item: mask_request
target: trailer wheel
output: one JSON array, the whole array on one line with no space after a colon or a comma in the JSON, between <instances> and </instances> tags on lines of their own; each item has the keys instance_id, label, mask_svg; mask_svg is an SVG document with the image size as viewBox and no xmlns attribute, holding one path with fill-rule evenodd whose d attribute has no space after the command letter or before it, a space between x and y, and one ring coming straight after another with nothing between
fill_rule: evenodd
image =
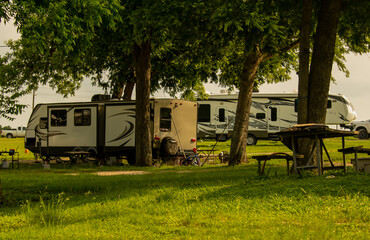
<instances>
[{"instance_id":1,"label":"trailer wheel","mask_svg":"<svg viewBox=\"0 0 370 240\"><path fill-rule=\"evenodd\" d=\"M358 138L361 139L368 139L369 137L367 130L365 128L361 128L356 130L359 131Z\"/></svg>"},{"instance_id":2,"label":"trailer wheel","mask_svg":"<svg viewBox=\"0 0 370 240\"><path fill-rule=\"evenodd\" d=\"M257 139L254 135L250 134L248 134L247 139L247 145L256 145L257 141Z\"/></svg>"},{"instance_id":3,"label":"trailer wheel","mask_svg":"<svg viewBox=\"0 0 370 240\"><path fill-rule=\"evenodd\" d=\"M178 145L176 140L170 137L167 137L163 139L161 144L162 154L169 155L169 156L174 155L178 152Z\"/></svg>"},{"instance_id":4,"label":"trailer wheel","mask_svg":"<svg viewBox=\"0 0 370 240\"><path fill-rule=\"evenodd\" d=\"M10 133L9 132L6 136L8 139L13 138L13 135Z\"/></svg>"},{"instance_id":5,"label":"trailer wheel","mask_svg":"<svg viewBox=\"0 0 370 240\"><path fill-rule=\"evenodd\" d=\"M216 136L216 140L220 142L224 142L228 140L228 138L226 134L219 134Z\"/></svg>"}]
</instances>

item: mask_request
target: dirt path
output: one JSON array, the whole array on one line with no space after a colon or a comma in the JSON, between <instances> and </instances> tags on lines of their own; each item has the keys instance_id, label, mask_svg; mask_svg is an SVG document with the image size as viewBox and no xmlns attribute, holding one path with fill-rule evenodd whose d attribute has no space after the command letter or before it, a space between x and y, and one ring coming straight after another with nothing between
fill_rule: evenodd
<instances>
[{"instance_id":1,"label":"dirt path","mask_svg":"<svg viewBox=\"0 0 370 240\"><path fill-rule=\"evenodd\" d=\"M143 171L102 171L94 173L99 176L105 176L122 175L141 175L148 174L151 172Z\"/></svg>"}]
</instances>

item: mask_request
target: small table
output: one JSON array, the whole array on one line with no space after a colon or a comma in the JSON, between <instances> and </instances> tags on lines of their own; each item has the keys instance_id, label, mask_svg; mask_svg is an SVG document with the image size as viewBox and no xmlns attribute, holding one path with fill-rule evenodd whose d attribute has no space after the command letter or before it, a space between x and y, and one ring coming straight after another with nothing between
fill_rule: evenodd
<instances>
[{"instance_id":1,"label":"small table","mask_svg":"<svg viewBox=\"0 0 370 240\"><path fill-rule=\"evenodd\" d=\"M356 172L360 171L359 170L358 153L368 153L366 154L370 155L370 149L366 148L363 148L363 146L359 146L355 147L350 147L337 150L345 155L346 154L353 154L354 152L355 158Z\"/></svg>"},{"instance_id":2,"label":"small table","mask_svg":"<svg viewBox=\"0 0 370 240\"><path fill-rule=\"evenodd\" d=\"M342 149L346 148L345 147L345 136L353 136L359 133L352 131L347 131L332 129L325 125L319 124L302 124L300 125L296 125L292 127L278 133L282 139L282 142L289 148L293 151L293 162L294 172L299 173L297 169L314 168L318 168L319 175L322 175L324 169L328 169L343 168L346 173L346 160L345 153L343 153L343 166L336 167L333 163L325 146L323 139L327 138L331 138L342 137ZM296 146L298 138L314 139L314 145L312 149L306 166L297 167L297 157L298 153L296 151L297 146ZM331 164L331 167L323 167L323 149L324 149L329 160ZM315 149L317 156L317 166L313 165L310 165Z\"/></svg>"},{"instance_id":3,"label":"small table","mask_svg":"<svg viewBox=\"0 0 370 240\"><path fill-rule=\"evenodd\" d=\"M9 154L7 155L11 156L12 160L11 164L13 169L14 167L14 162L17 162L18 164L18 169L19 167L19 152L17 152L11 149L10 151L0 151L0 156L4 154ZM15 154L17 157L18 158L14 158Z\"/></svg>"}]
</instances>

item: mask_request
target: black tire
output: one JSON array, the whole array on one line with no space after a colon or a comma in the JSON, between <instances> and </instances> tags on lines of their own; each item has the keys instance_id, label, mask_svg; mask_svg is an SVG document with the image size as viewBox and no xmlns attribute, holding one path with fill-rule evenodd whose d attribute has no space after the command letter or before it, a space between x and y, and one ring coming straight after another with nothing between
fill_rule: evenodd
<instances>
[{"instance_id":1,"label":"black tire","mask_svg":"<svg viewBox=\"0 0 370 240\"><path fill-rule=\"evenodd\" d=\"M220 142L224 142L228 140L228 138L226 134L219 134L218 136L217 134L216 140Z\"/></svg>"},{"instance_id":2,"label":"black tire","mask_svg":"<svg viewBox=\"0 0 370 240\"><path fill-rule=\"evenodd\" d=\"M162 140L161 147L161 151L162 155L172 156L177 154L178 150L178 146L177 141L172 138L168 137Z\"/></svg>"},{"instance_id":3,"label":"black tire","mask_svg":"<svg viewBox=\"0 0 370 240\"><path fill-rule=\"evenodd\" d=\"M256 145L257 141L257 139L254 135L250 134L248 134L247 139L247 145Z\"/></svg>"},{"instance_id":4,"label":"black tire","mask_svg":"<svg viewBox=\"0 0 370 240\"><path fill-rule=\"evenodd\" d=\"M14 137L13 136L13 135L9 133L5 136L9 139Z\"/></svg>"},{"instance_id":5,"label":"black tire","mask_svg":"<svg viewBox=\"0 0 370 240\"><path fill-rule=\"evenodd\" d=\"M365 128L361 128L356 131L359 131L358 138L361 139L368 139L369 137L369 135L366 129Z\"/></svg>"}]
</instances>

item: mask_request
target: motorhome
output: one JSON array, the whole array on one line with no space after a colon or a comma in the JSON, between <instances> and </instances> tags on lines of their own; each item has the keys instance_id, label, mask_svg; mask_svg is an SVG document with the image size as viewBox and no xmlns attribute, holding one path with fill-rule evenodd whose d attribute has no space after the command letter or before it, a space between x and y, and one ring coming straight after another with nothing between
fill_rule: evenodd
<instances>
[{"instance_id":1,"label":"motorhome","mask_svg":"<svg viewBox=\"0 0 370 240\"><path fill-rule=\"evenodd\" d=\"M276 139L276 133L297 124L297 93L253 93L249 119L247 144L252 145L256 144L258 139ZM210 95L207 100L198 100L199 107L198 112L198 138L216 138L222 141L227 140L232 133L233 129L238 98L238 94L221 94L217 95ZM335 95L329 94L327 108L326 125L336 125L348 123L352 121L356 118L356 113L351 103L342 95Z\"/></svg>"},{"instance_id":2,"label":"motorhome","mask_svg":"<svg viewBox=\"0 0 370 240\"><path fill-rule=\"evenodd\" d=\"M135 101L108 100L104 97L93 97L91 102L59 103L38 104L33 111L28 122L25 139L25 147L34 153L38 154L47 159L54 157L66 156L71 152L88 152L100 158L126 156L130 164L135 163L135 114L136 105ZM185 100L171 99L150 99L150 108L152 143L154 157L175 155L181 152L192 152L196 148L197 120L197 103Z\"/></svg>"}]
</instances>

